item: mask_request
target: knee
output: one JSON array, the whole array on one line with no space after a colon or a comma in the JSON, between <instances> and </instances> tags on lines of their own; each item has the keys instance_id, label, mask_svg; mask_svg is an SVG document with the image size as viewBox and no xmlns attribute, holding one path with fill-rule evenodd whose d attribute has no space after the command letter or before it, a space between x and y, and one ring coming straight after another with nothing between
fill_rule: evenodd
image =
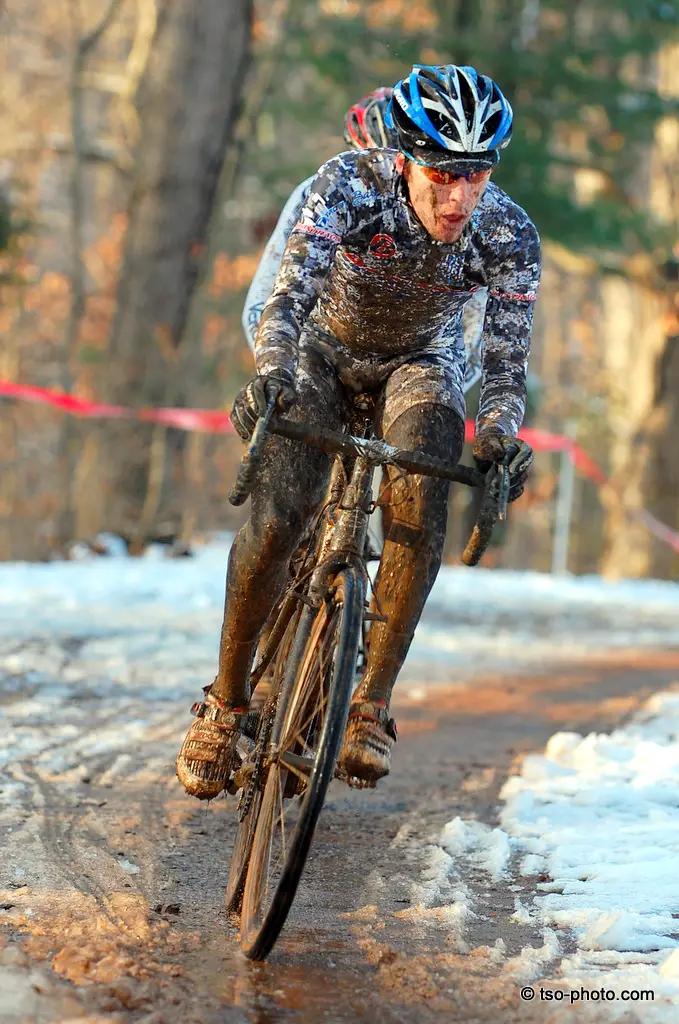
<instances>
[{"instance_id":1,"label":"knee","mask_svg":"<svg viewBox=\"0 0 679 1024\"><path fill-rule=\"evenodd\" d=\"M465 425L463 419L454 409L436 403L421 403L406 410L393 422L386 433L385 438L389 443L401 448L421 451L444 459L456 465L462 454L465 436Z\"/></svg>"}]
</instances>

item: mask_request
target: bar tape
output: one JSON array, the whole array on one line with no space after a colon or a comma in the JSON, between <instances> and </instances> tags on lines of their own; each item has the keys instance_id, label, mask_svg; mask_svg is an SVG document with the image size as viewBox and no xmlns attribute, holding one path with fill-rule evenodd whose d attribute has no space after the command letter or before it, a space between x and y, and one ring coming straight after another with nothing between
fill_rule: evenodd
<instances>
[{"instance_id":1,"label":"bar tape","mask_svg":"<svg viewBox=\"0 0 679 1024\"><path fill-rule=\"evenodd\" d=\"M191 432L233 433L228 413L212 410L165 407L138 409L124 406L93 402L51 389L20 384L0 379L0 396L51 406L76 417L122 419L156 423ZM523 428L518 435L537 451L568 452L579 472L600 486L607 486L615 490L622 504L621 495L594 460L572 438L535 428ZM645 509L627 509L627 514L642 525L653 535L679 553L679 532L659 520ZM466 420L466 441L471 441L474 436L474 420Z\"/></svg>"}]
</instances>

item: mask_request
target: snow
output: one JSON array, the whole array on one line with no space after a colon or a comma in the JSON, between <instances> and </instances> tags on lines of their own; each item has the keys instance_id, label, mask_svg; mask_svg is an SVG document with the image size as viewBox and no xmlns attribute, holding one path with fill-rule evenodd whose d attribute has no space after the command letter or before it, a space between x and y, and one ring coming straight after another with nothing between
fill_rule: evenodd
<instances>
[{"instance_id":1,"label":"snow","mask_svg":"<svg viewBox=\"0 0 679 1024\"><path fill-rule=\"evenodd\" d=\"M492 829L481 823L474 821L468 823L457 817L443 827L439 842L441 847L452 858L473 850L478 865L488 872L493 880L499 880L505 872L510 853L508 837L501 829Z\"/></svg>"},{"instance_id":2,"label":"snow","mask_svg":"<svg viewBox=\"0 0 679 1024\"><path fill-rule=\"evenodd\" d=\"M544 892L535 899L543 923L573 930L581 951L655 952L660 963L663 950L679 948L677 919L679 908L679 693L668 692L654 696L634 722L608 735L561 733L551 737L543 756L526 758L521 775L508 780L501 794L505 804L500 821L517 853L538 842L542 855L534 854L533 868L547 873L551 881L536 885Z\"/></svg>"},{"instance_id":3,"label":"snow","mask_svg":"<svg viewBox=\"0 0 679 1024\"><path fill-rule=\"evenodd\" d=\"M457 669L539 665L562 657L571 658L597 651L632 647L679 647L679 585L669 582L650 580L607 583L597 576L577 577L447 566L441 571L427 604L426 614L418 630L409 659L412 672L427 665L428 678L436 668L454 662Z\"/></svg>"},{"instance_id":4,"label":"snow","mask_svg":"<svg viewBox=\"0 0 679 1024\"><path fill-rule=\"evenodd\" d=\"M0 564L0 638L12 641L68 637L85 638L90 659L120 677L135 675L138 668L182 663L199 665L196 675L213 672L223 605L225 568L231 537L225 534L198 548L194 558L164 559L162 547L151 548L143 559L122 557L115 538L102 538L112 557L88 557L83 550L78 561L42 564L6 563ZM573 577L444 566L434 586L405 668L405 677L417 678L425 664L429 682L448 681L473 671L508 665L529 665L618 647L679 646L679 586L666 581L633 581L607 584L597 577ZM22 671L22 652L3 665L13 672ZM78 658L68 671L86 670ZM29 668L38 668L33 657Z\"/></svg>"},{"instance_id":5,"label":"snow","mask_svg":"<svg viewBox=\"0 0 679 1024\"><path fill-rule=\"evenodd\" d=\"M653 1006L644 1006L644 1020L661 1022L679 1019L679 692L668 691L654 695L631 722L609 734L556 733L549 741L543 754L526 757L520 774L509 778L501 793L500 828L454 818L443 829L435 847L450 857L449 876L469 874L470 868L483 870L494 880L512 874L534 877L532 906L516 898L513 919L519 925L537 924L543 928L543 948L527 947L504 965L523 983L547 976L560 985L607 989L619 995L625 989L652 989L655 995ZM568 943L577 947L576 952L561 956L561 949ZM607 1019L616 1020L617 1009L609 1006ZM619 1000L614 1004L622 1015L625 1004Z\"/></svg>"}]
</instances>

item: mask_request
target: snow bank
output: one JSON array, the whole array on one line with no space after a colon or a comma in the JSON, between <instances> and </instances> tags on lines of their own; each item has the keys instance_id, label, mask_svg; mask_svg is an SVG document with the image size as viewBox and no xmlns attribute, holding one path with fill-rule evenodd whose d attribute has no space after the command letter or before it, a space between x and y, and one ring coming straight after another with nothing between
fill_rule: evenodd
<instances>
[{"instance_id":1,"label":"snow bank","mask_svg":"<svg viewBox=\"0 0 679 1024\"><path fill-rule=\"evenodd\" d=\"M464 875L464 865L482 869L496 879L516 866L521 875L529 876L535 895L531 906L516 900L516 924L537 924L545 930L543 950L527 948L505 965L523 982L546 976L568 985L612 990L651 989L655 995L653 1005L644 1005L644 1022L679 1020L679 693L669 691L654 696L632 722L608 735L557 733L549 741L543 755L526 757L520 775L509 778L502 791L501 830L455 819L444 827L438 845L453 861L448 870ZM626 1009L624 1001L607 1004L607 1019L613 1020ZM578 951L555 962L565 942L574 943Z\"/></svg>"},{"instance_id":2,"label":"snow bank","mask_svg":"<svg viewBox=\"0 0 679 1024\"><path fill-rule=\"evenodd\" d=\"M481 668L542 663L620 647L679 646L679 585L671 582L648 580L607 583L597 576L577 577L446 566L440 573L429 600L410 655L411 669L418 660L454 660L457 665Z\"/></svg>"},{"instance_id":3,"label":"snow bank","mask_svg":"<svg viewBox=\"0 0 679 1024\"><path fill-rule=\"evenodd\" d=\"M679 725L679 693L656 694L635 721L609 735L558 733L550 739L543 756L526 757L521 775L508 779L501 794L505 804L500 820L515 851L529 854L522 871L549 875L550 881L537 883L536 907L543 923L573 930L581 951L656 953L660 963L663 950L679 948Z\"/></svg>"}]
</instances>

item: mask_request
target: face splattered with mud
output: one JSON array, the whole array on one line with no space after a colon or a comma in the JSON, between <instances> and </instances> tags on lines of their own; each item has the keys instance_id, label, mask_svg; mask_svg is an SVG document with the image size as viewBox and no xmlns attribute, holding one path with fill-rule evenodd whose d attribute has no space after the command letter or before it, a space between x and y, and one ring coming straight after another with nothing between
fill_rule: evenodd
<instances>
[{"instance_id":1,"label":"face splattered with mud","mask_svg":"<svg viewBox=\"0 0 679 1024\"><path fill-rule=\"evenodd\" d=\"M425 169L410 160L401 159L402 173L407 184L409 200L417 216L432 239L445 244L452 244L458 241L470 220L490 180L490 171L485 172L479 180L467 180L461 177L449 184L441 183L428 179Z\"/></svg>"},{"instance_id":2,"label":"face splattered with mud","mask_svg":"<svg viewBox=\"0 0 679 1024\"><path fill-rule=\"evenodd\" d=\"M300 346L322 344L323 353L343 380L349 376L358 383L383 378L390 361L398 364L446 349L464 375L464 348L461 342L463 309L478 288L489 289L482 341L482 387L478 423L514 435L522 422L525 406L525 378L534 303L540 274L539 237L527 214L491 181L478 194L464 189L458 204L465 221L455 242L436 241L426 229L410 203L399 154L389 149L340 154L321 168L286 247L273 292L263 312L256 341L256 359L258 372L296 371Z\"/></svg>"}]
</instances>

